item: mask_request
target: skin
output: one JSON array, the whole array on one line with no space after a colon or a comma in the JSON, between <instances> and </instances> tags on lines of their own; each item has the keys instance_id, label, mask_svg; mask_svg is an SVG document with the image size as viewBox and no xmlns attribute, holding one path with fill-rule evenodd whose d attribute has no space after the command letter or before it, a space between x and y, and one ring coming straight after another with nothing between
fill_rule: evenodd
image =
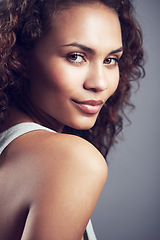
<instances>
[{"instance_id":1,"label":"skin","mask_svg":"<svg viewBox=\"0 0 160 240\"><path fill-rule=\"evenodd\" d=\"M97 202L107 177L107 167L104 158L91 144L78 137L60 133L65 125L80 129L89 129L94 125L100 110L107 99L116 90L119 80L119 71L117 61L122 55L122 43L120 25L117 15L112 10L101 4L92 4L75 6L60 13L56 18L49 34L40 40L29 58L28 71L28 79L31 91L30 95L33 106L37 106L51 127L59 133L52 133L45 131L34 131L21 136L13 141L3 152L0 157L1 168L0 173L0 190L1 194L0 203L1 208L0 221L2 228L0 232L0 239L46 240L78 240L83 239L83 234ZM31 118L17 109L12 109L11 116L5 128L21 122L33 121ZM92 102L81 104L87 100L100 100L96 104ZM36 122L41 124L40 120L36 118Z\"/></svg>"},{"instance_id":2,"label":"skin","mask_svg":"<svg viewBox=\"0 0 160 240\"><path fill-rule=\"evenodd\" d=\"M119 70L117 60L122 56L122 51L114 53L112 52L122 48L121 32L119 22L117 15L104 6L99 4L95 4L91 7L83 6L74 7L59 14L56 19L51 31L48 35L41 39L29 59L30 64L29 69L29 76L31 88L31 96L32 100L41 110L46 117L53 129L57 131L61 131L65 124L77 129L89 129L94 125L100 110L105 102L114 92L118 86L119 78ZM74 101L78 102L82 102L88 100L97 100L102 101L96 113L93 114L82 111ZM74 44L83 46L84 47L74 46Z\"/></svg>"}]
</instances>

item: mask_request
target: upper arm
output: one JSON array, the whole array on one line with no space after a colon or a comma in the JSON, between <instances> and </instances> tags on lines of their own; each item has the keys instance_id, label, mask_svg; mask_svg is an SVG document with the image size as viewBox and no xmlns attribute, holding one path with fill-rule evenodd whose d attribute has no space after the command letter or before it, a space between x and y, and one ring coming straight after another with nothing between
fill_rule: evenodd
<instances>
[{"instance_id":1,"label":"upper arm","mask_svg":"<svg viewBox=\"0 0 160 240\"><path fill-rule=\"evenodd\" d=\"M39 158L46 161L41 180L41 184L39 184L37 192L31 205L30 210L22 240L45 240L43 239L51 240L55 239L74 240L80 240L87 224L91 216L105 182L107 175L107 169L105 161L101 155L92 145L77 137L67 136L58 136L61 144L54 142L54 138L51 144L47 145L47 151L38 154ZM56 148L52 148L53 143L56 143Z\"/></svg>"}]
</instances>

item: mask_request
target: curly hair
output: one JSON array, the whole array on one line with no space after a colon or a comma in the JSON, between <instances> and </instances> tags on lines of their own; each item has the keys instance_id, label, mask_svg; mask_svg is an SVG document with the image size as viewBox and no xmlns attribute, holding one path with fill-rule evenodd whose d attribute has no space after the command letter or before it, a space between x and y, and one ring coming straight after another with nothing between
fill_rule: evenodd
<instances>
[{"instance_id":1,"label":"curly hair","mask_svg":"<svg viewBox=\"0 0 160 240\"><path fill-rule=\"evenodd\" d=\"M128 0L45 0L2 0L0 3L0 125L2 125L9 116L9 110L11 105L19 106L19 100L24 98L23 92L25 80L25 60L26 52L33 49L40 37L42 37L49 30L54 14L75 4L82 4L100 2L113 9L118 15L121 26L123 46L124 52L119 62L120 78L119 85L116 91L107 101L103 107L93 128L89 130L78 130L65 126L64 132L78 135L93 143L102 153L105 157L113 144L118 133L122 130L123 124L124 109L128 106L133 107L130 101L132 82L136 82L145 75L144 66L144 60L142 44L143 41L141 29L134 16L134 11L133 4ZM27 112L24 101L21 107Z\"/></svg>"}]
</instances>

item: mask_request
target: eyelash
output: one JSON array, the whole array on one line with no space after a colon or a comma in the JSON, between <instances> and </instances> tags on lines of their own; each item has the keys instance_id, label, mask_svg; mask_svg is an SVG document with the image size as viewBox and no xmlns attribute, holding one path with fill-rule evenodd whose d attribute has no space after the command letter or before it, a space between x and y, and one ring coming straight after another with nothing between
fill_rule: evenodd
<instances>
[{"instance_id":1,"label":"eyelash","mask_svg":"<svg viewBox=\"0 0 160 240\"><path fill-rule=\"evenodd\" d=\"M108 64L110 63L106 64L110 66L115 66L119 63L119 59L117 58L108 58L104 61L108 60L107 61L109 60L110 62L114 61L114 63L112 64Z\"/></svg>"},{"instance_id":2,"label":"eyelash","mask_svg":"<svg viewBox=\"0 0 160 240\"><path fill-rule=\"evenodd\" d=\"M86 62L85 57L85 55L84 54L76 53L71 53L67 55L67 60L72 63L79 64L83 64L81 63ZM77 58L79 57L83 59L82 60L77 62L76 63ZM72 59L75 58L76 58L76 59Z\"/></svg>"},{"instance_id":3,"label":"eyelash","mask_svg":"<svg viewBox=\"0 0 160 240\"><path fill-rule=\"evenodd\" d=\"M67 60L72 63L77 64L83 64L81 63L86 62L86 58L85 60L86 56L84 54L78 53L71 53L67 55ZM106 62L105 61L109 61L110 62L105 64L107 65L113 67L111 66L115 66L119 63L119 59L117 58L108 58L104 60L104 63ZM77 61L77 60L79 56L82 60L81 61ZM109 64L113 61L115 62L113 64Z\"/></svg>"}]
</instances>

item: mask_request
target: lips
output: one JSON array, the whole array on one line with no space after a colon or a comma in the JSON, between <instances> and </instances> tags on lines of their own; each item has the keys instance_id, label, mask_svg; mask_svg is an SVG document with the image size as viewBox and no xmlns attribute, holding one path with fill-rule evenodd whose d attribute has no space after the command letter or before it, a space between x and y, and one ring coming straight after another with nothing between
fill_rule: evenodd
<instances>
[{"instance_id":1,"label":"lips","mask_svg":"<svg viewBox=\"0 0 160 240\"><path fill-rule=\"evenodd\" d=\"M99 100L95 100L79 101L81 102L73 100L72 100L76 107L83 112L89 114L97 114L100 110L103 104L103 101Z\"/></svg>"}]
</instances>

